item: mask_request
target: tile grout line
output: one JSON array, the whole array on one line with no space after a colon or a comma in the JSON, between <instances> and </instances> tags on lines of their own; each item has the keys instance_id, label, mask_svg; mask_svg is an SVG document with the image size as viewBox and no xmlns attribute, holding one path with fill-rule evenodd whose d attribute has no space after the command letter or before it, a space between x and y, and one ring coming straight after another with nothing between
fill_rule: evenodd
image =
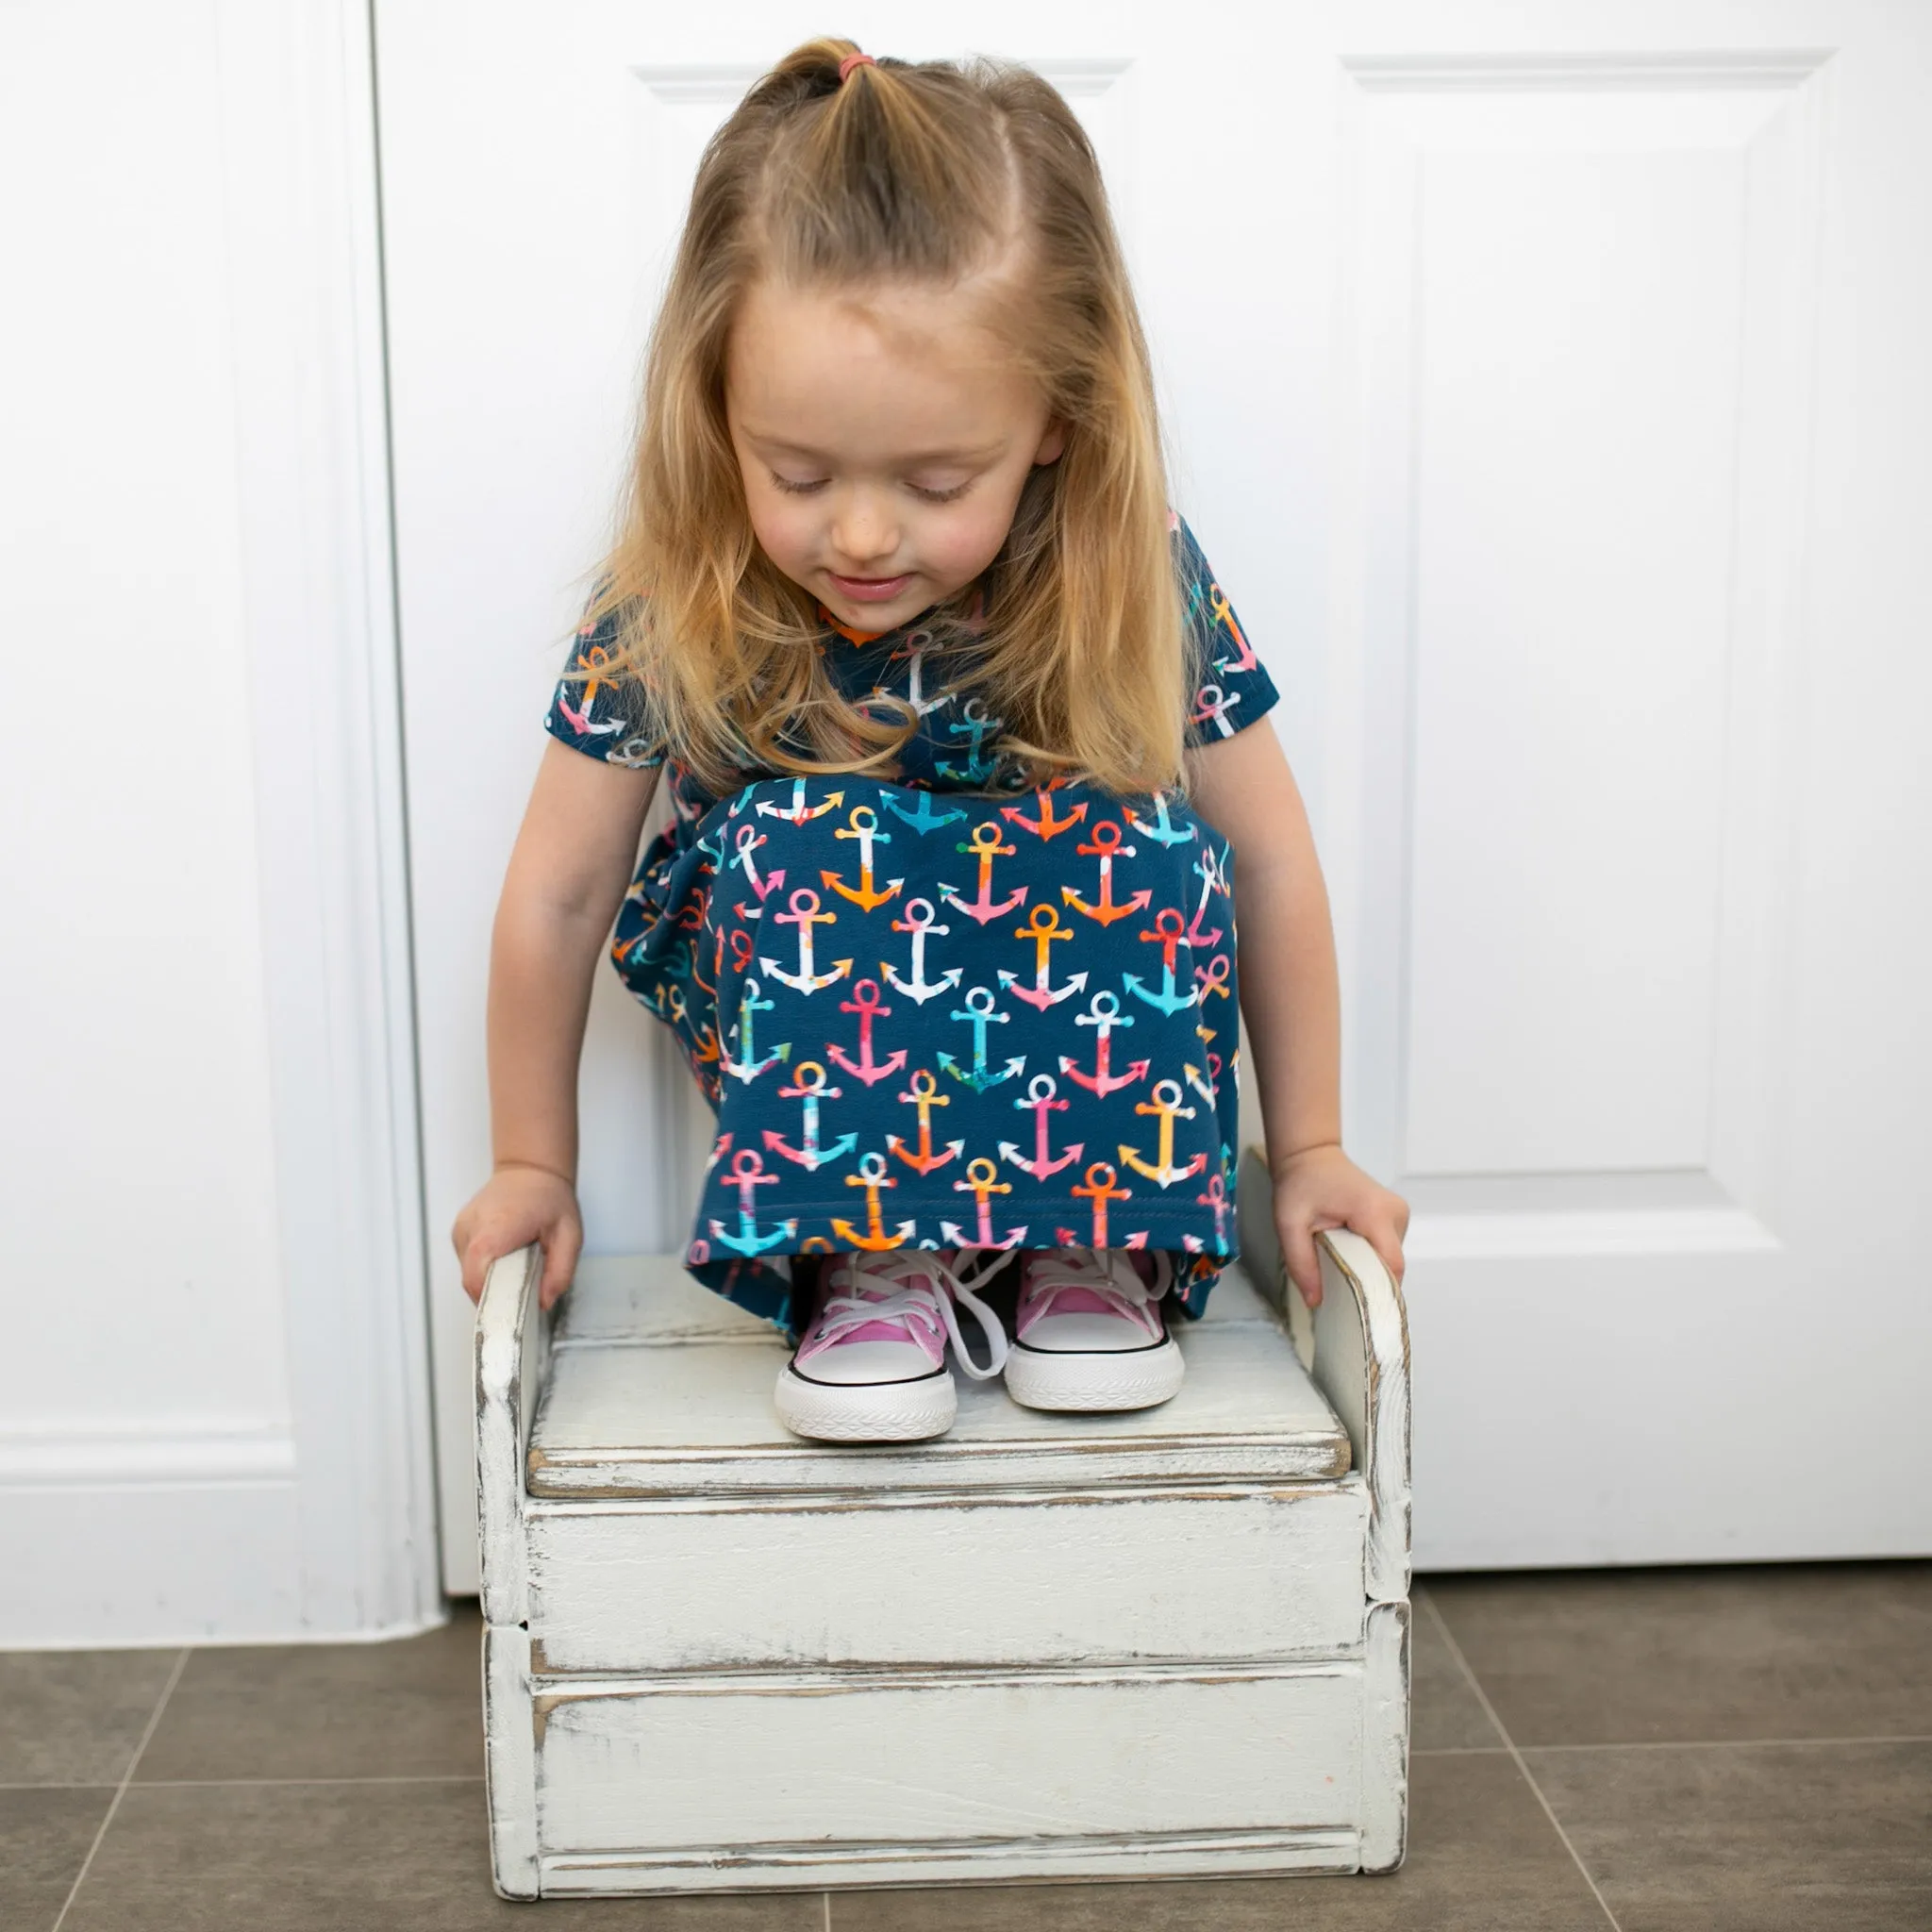
<instances>
[{"instance_id":1,"label":"tile grout line","mask_svg":"<svg viewBox=\"0 0 1932 1932\"><path fill-rule=\"evenodd\" d=\"M1537 1744L1523 1748L1539 1753L1693 1750L1732 1750L1760 1748L1803 1749L1892 1744L1917 1745L1932 1743L1932 1734L1871 1734L1867 1735L1769 1738L1606 1740L1587 1742ZM1411 1757L1431 1757L1509 1754L1509 1745L1488 1747L1422 1747L1411 1750Z\"/></svg>"},{"instance_id":2,"label":"tile grout line","mask_svg":"<svg viewBox=\"0 0 1932 1932\"><path fill-rule=\"evenodd\" d=\"M1437 1630L1521 1774L1526 1783L1614 1932L1623 1930L1598 1886L1497 1713L1431 1594L1424 1592L1422 1599Z\"/></svg>"},{"instance_id":3,"label":"tile grout line","mask_svg":"<svg viewBox=\"0 0 1932 1932\"><path fill-rule=\"evenodd\" d=\"M1544 1753L1604 1751L1728 1750L1761 1748L1811 1748L1898 1744L1915 1745L1932 1743L1932 1734L1877 1734L1834 1737L1703 1740L1648 1740L1531 1745L1528 1750Z\"/></svg>"},{"instance_id":4,"label":"tile grout line","mask_svg":"<svg viewBox=\"0 0 1932 1932\"><path fill-rule=\"evenodd\" d=\"M159 1779L137 1781L141 1790L286 1788L354 1786L382 1786L455 1783L484 1784L484 1774L388 1774L361 1776L288 1777L258 1777L214 1779Z\"/></svg>"},{"instance_id":5,"label":"tile grout line","mask_svg":"<svg viewBox=\"0 0 1932 1932\"><path fill-rule=\"evenodd\" d=\"M133 1781L142 1790L184 1788L227 1788L234 1787L371 1784L377 1785L443 1782L484 1783L484 1774L372 1774L367 1776L202 1779L153 1779ZM59 1790L115 1790L117 1781L57 1781L34 1780L18 1782L0 1781L0 1791Z\"/></svg>"},{"instance_id":6,"label":"tile grout line","mask_svg":"<svg viewBox=\"0 0 1932 1932\"><path fill-rule=\"evenodd\" d=\"M111 1824L139 1765L192 1656L192 1648L184 1647L180 1652L128 1762L50 1932L60 1932Z\"/></svg>"}]
</instances>

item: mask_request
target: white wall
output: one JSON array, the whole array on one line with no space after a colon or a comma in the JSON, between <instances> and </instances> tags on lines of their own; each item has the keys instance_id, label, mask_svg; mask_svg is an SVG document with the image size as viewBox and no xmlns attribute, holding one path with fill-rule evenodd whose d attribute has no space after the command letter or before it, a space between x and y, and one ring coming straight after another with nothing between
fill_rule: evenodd
<instances>
[{"instance_id":1,"label":"white wall","mask_svg":"<svg viewBox=\"0 0 1932 1932\"><path fill-rule=\"evenodd\" d=\"M245 108L251 86L273 87L305 49L210 0L31 2L0 9L0 1642L134 1641L413 1626L439 1609L409 1564L372 1590L340 1535L342 1468L327 1444L356 1414L334 1413L309 1350L291 1374L289 1254L318 1247L312 1201L288 1183L290 1110L315 1110L288 1041L313 1019L266 996L274 975L301 974L304 936L279 902L293 889L314 896L313 856L288 836L290 772L314 748L309 708L289 715L287 674L258 675L264 646L313 654L298 577L278 618L260 581L295 485L317 529L329 529L313 458L279 433L275 372L326 373L298 335L270 321L276 264L250 231L251 212L271 192L303 277L327 275L331 192L291 200L287 180L340 138L342 21L333 8L272 8L321 32L339 59L309 60L321 107L296 145ZM407 1418L393 1485L408 1492L427 1461ZM325 809L333 774L309 764L297 810ZM358 1041L353 1023L332 1044L338 1073L354 1074ZM352 1345L359 1307L348 1296L337 1330ZM410 1534L430 1541L426 1505Z\"/></svg>"}]
</instances>

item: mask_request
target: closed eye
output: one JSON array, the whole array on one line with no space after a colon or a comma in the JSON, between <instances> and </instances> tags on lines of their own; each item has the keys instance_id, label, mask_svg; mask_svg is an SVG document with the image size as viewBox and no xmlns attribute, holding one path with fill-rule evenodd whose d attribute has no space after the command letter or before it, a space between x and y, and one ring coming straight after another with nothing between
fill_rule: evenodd
<instances>
[{"instance_id":1,"label":"closed eye","mask_svg":"<svg viewBox=\"0 0 1932 1932\"><path fill-rule=\"evenodd\" d=\"M943 489L931 488L908 482L907 486L910 492L923 501L935 504L942 504L954 501L962 496L971 486L973 478Z\"/></svg>"},{"instance_id":2,"label":"closed eye","mask_svg":"<svg viewBox=\"0 0 1932 1932\"><path fill-rule=\"evenodd\" d=\"M771 481L781 492L804 495L815 494L824 489L829 479L824 478L798 482L771 472Z\"/></svg>"}]
</instances>

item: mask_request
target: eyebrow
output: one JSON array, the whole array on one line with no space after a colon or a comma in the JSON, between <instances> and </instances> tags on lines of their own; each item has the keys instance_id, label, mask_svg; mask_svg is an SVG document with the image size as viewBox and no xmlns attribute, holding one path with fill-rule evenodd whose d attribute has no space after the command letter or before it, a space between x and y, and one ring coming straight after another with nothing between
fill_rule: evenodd
<instances>
[{"instance_id":1,"label":"eyebrow","mask_svg":"<svg viewBox=\"0 0 1932 1932\"><path fill-rule=\"evenodd\" d=\"M991 459L1004 450L1005 442L971 447L947 447L909 453L897 459L900 468L953 462L969 463ZM828 461L824 453L761 431L748 425L741 425L741 434L763 455L775 454L797 458L816 464Z\"/></svg>"}]
</instances>

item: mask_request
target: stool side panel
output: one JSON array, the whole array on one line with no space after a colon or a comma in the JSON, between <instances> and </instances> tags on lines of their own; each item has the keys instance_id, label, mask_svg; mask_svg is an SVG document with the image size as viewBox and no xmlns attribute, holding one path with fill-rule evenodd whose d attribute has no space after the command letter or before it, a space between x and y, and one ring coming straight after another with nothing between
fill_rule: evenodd
<instances>
[{"instance_id":1,"label":"stool side panel","mask_svg":"<svg viewBox=\"0 0 1932 1932\"><path fill-rule=\"evenodd\" d=\"M507 1898L530 1899L539 1895L536 1750L528 1633L520 1626L485 1627L483 1648L486 1779L493 1880L498 1892Z\"/></svg>"},{"instance_id":2,"label":"stool side panel","mask_svg":"<svg viewBox=\"0 0 1932 1932\"><path fill-rule=\"evenodd\" d=\"M891 1679L824 1676L605 1686L540 1696L539 1814L545 1853L851 1842L932 1844L966 1840L1355 1827L1359 1814L1362 1665L1346 1662L1294 1670L1180 1674L908 1674Z\"/></svg>"},{"instance_id":3,"label":"stool side panel","mask_svg":"<svg viewBox=\"0 0 1932 1932\"><path fill-rule=\"evenodd\" d=\"M1349 1430L1357 1466L1369 1482L1371 1503L1365 1586L1371 1600L1393 1602L1407 1598L1411 1574L1411 1474L1409 1344L1406 1310L1398 1286L1363 1238L1341 1228L1318 1236L1324 1288L1324 1303L1315 1312L1315 1374Z\"/></svg>"},{"instance_id":4,"label":"stool side panel","mask_svg":"<svg viewBox=\"0 0 1932 1932\"><path fill-rule=\"evenodd\" d=\"M1407 1603L1376 1604L1369 1610L1365 1642L1362 1760L1361 1864L1364 1872L1391 1872L1402 1863L1406 1850L1411 1682L1410 1668L1410 1608Z\"/></svg>"},{"instance_id":5,"label":"stool side panel","mask_svg":"<svg viewBox=\"0 0 1932 1932\"><path fill-rule=\"evenodd\" d=\"M1355 1479L1275 1491L1104 1491L883 1503L876 1498L755 1507L531 1506L531 1627L543 1672L643 1672L853 1664L1010 1664L1328 1657L1358 1648L1362 1636L1361 1555L1367 1508L1365 1485Z\"/></svg>"},{"instance_id":6,"label":"stool side panel","mask_svg":"<svg viewBox=\"0 0 1932 1932\"><path fill-rule=\"evenodd\" d=\"M498 1259L489 1270L479 1301L475 1334L475 1387L478 1536L482 1569L482 1606L486 1622L508 1626L525 1618L525 1554L522 1512L530 1431L547 1375L549 1320L539 1305L542 1253L534 1243Z\"/></svg>"}]
</instances>

